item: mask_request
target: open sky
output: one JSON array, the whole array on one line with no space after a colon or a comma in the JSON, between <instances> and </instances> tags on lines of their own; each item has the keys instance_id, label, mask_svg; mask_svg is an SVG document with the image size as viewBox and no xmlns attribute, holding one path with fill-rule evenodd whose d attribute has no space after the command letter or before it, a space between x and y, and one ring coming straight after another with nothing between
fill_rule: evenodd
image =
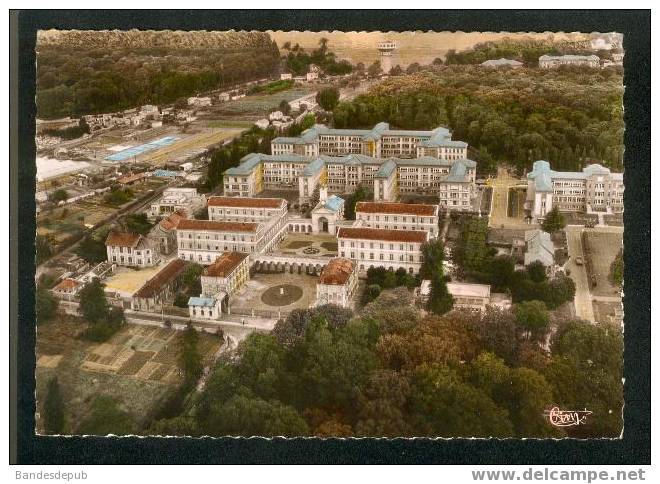
<instances>
[{"instance_id":1,"label":"open sky","mask_svg":"<svg viewBox=\"0 0 660 484\"><path fill-rule=\"evenodd\" d=\"M382 40L394 40L399 47L395 54L394 64L405 66L414 62L422 64L430 63L434 58L439 57L443 58L448 50L453 49L459 51L467 49L480 42L495 40L505 37L517 38L526 37L546 38L553 35L556 40L568 40L577 41L590 39L593 34L575 33L538 33L452 32L344 32L338 31L328 32L268 31L280 48L286 41L290 41L293 45L297 43L306 50L310 50L318 46L318 40L322 37L329 38L329 47L341 59L347 59L355 63L362 62L368 65L378 59L377 43Z\"/></svg>"}]
</instances>

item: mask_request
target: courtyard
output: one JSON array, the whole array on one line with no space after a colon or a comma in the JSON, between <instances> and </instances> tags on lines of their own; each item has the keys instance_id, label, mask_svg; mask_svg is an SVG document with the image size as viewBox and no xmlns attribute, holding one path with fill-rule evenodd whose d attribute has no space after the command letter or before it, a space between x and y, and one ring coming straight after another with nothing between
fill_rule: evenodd
<instances>
[{"instance_id":1,"label":"courtyard","mask_svg":"<svg viewBox=\"0 0 660 484\"><path fill-rule=\"evenodd\" d=\"M281 313L287 313L294 309L305 309L313 305L316 299L316 285L318 277L305 274L294 274L286 273L266 274L256 273L246 285L241 289L239 293L233 296L230 302L231 312L237 314L253 314L262 316L277 317Z\"/></svg>"},{"instance_id":2,"label":"courtyard","mask_svg":"<svg viewBox=\"0 0 660 484\"><path fill-rule=\"evenodd\" d=\"M337 240L334 235L326 234L312 234L290 233L280 242L277 248L273 251L273 255L295 256L308 257L327 257L329 258L337 256Z\"/></svg>"}]
</instances>

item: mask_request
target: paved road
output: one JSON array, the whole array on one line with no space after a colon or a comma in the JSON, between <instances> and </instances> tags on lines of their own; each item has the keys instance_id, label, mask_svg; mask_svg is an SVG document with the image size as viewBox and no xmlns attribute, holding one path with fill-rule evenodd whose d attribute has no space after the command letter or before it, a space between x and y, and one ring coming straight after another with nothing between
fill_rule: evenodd
<instances>
[{"instance_id":1,"label":"paved road","mask_svg":"<svg viewBox=\"0 0 660 484\"><path fill-rule=\"evenodd\" d=\"M584 228L580 226L567 226L566 230L568 246L569 260L564 267L570 270L570 276L576 284L576 292L574 301L577 316L593 323L595 320L586 268L584 265L580 266L575 263L575 259L579 256L584 258L581 234Z\"/></svg>"},{"instance_id":2,"label":"paved road","mask_svg":"<svg viewBox=\"0 0 660 484\"><path fill-rule=\"evenodd\" d=\"M223 319L216 321L207 321L193 320L193 325L196 329L216 332L220 327L226 335L232 337L235 342L240 342L249 334L256 331L263 332L268 332L273 329L276 320L257 317L227 315L223 315ZM184 330L190 319L185 317L169 315L162 315L158 313L151 313L128 310L125 310L125 316L128 323L151 326L163 326L163 320L169 320L172 324L172 328L178 330ZM77 315L78 303L74 301L60 301L60 305L67 314Z\"/></svg>"}]
</instances>

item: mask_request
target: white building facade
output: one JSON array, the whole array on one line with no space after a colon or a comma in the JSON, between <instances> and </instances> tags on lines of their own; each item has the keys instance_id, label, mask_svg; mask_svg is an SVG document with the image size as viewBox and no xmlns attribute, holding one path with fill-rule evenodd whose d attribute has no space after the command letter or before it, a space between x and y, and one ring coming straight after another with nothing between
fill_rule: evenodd
<instances>
[{"instance_id":1,"label":"white building facade","mask_svg":"<svg viewBox=\"0 0 660 484\"><path fill-rule=\"evenodd\" d=\"M432 239L437 237L439 228L438 221L438 213L439 209L438 205L422 204L391 203L367 202L358 202L355 209L357 222L365 227L381 229L416 231L427 231Z\"/></svg>"},{"instance_id":2,"label":"white building facade","mask_svg":"<svg viewBox=\"0 0 660 484\"><path fill-rule=\"evenodd\" d=\"M148 239L142 235L124 232L110 232L106 240L107 259L109 263L115 264L119 266L134 267L150 267L158 264L160 260L159 254L156 248L152 246Z\"/></svg>"},{"instance_id":3,"label":"white building facade","mask_svg":"<svg viewBox=\"0 0 660 484\"><path fill-rule=\"evenodd\" d=\"M165 189L161 198L156 202L151 205L147 214L150 219L154 219L160 217L166 217L175 212L182 212L188 217L192 217L195 212L203 208L206 204L206 197L202 194L198 194L196 188L177 188Z\"/></svg>"},{"instance_id":4,"label":"white building facade","mask_svg":"<svg viewBox=\"0 0 660 484\"><path fill-rule=\"evenodd\" d=\"M333 258L322 270L316 288L316 305L333 304L346 308L351 307L352 300L358 285L358 274L356 263L346 258Z\"/></svg>"},{"instance_id":5,"label":"white building facade","mask_svg":"<svg viewBox=\"0 0 660 484\"><path fill-rule=\"evenodd\" d=\"M383 267L393 270L403 268L412 274L418 272L422 263L422 247L430 238L429 232L425 231L394 230L356 227L346 228L342 227L337 232L339 256L343 258L348 258L356 262L360 271L366 270L370 267Z\"/></svg>"},{"instance_id":6,"label":"white building facade","mask_svg":"<svg viewBox=\"0 0 660 484\"><path fill-rule=\"evenodd\" d=\"M623 174L619 173L612 173L609 169L597 164L588 165L580 172L560 172L551 170L550 165L547 161L539 160L534 163L532 172L527 175L528 184L527 195L525 206L533 219L543 219L548 212L555 206L561 211L576 212L588 212L621 213L623 209L623 197L624 193Z\"/></svg>"}]
</instances>

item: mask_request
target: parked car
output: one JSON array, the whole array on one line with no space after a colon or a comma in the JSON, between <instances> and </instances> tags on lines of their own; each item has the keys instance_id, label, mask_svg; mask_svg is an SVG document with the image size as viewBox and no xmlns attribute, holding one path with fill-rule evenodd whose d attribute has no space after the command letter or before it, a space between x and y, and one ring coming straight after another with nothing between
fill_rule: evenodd
<instances>
[{"instance_id":1,"label":"parked car","mask_svg":"<svg viewBox=\"0 0 660 484\"><path fill-rule=\"evenodd\" d=\"M581 266L583 265L584 261L582 257L581 256L577 256L575 259L575 261L576 265Z\"/></svg>"}]
</instances>

